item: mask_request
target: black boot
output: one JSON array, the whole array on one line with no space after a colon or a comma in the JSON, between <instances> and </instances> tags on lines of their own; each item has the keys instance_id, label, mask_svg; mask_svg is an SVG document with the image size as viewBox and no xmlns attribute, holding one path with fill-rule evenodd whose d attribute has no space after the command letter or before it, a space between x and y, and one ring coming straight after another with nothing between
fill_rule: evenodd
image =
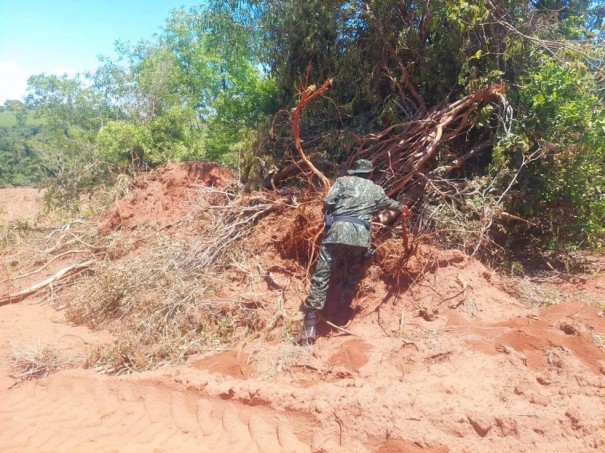
<instances>
[{"instance_id":1,"label":"black boot","mask_svg":"<svg viewBox=\"0 0 605 453\"><path fill-rule=\"evenodd\" d=\"M301 331L296 338L296 342L301 345L314 344L317 336L316 330L317 318L317 310L313 309L306 309L304 318L303 323L303 327Z\"/></svg>"}]
</instances>

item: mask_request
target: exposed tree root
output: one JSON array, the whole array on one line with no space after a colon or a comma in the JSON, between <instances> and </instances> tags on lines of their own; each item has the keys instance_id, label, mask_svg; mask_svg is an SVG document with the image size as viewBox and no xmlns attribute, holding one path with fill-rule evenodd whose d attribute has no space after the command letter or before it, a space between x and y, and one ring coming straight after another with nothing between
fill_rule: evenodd
<instances>
[{"instance_id":1,"label":"exposed tree root","mask_svg":"<svg viewBox=\"0 0 605 453\"><path fill-rule=\"evenodd\" d=\"M440 145L465 133L475 125L469 116L480 106L495 98L501 98L503 94L503 85L495 85L470 94L456 102L447 106L431 110L422 118L390 126L378 134L370 134L364 138L369 145L354 153L344 165L348 169L359 158L371 160L378 171L376 182L383 186L388 195L393 196L405 189L410 183L423 169L431 157L433 157ZM454 169L461 165L464 156L454 158L448 169Z\"/></svg>"},{"instance_id":2,"label":"exposed tree root","mask_svg":"<svg viewBox=\"0 0 605 453\"><path fill-rule=\"evenodd\" d=\"M309 86L302 94L299 102L292 112L292 127L295 145L298 152L301 158L318 177L322 183L324 192L326 194L330 187L330 182L313 164L306 156L302 149L301 141L299 133L299 123L300 115L305 104L324 93L332 84L332 79L328 79L317 91L315 85Z\"/></svg>"}]
</instances>

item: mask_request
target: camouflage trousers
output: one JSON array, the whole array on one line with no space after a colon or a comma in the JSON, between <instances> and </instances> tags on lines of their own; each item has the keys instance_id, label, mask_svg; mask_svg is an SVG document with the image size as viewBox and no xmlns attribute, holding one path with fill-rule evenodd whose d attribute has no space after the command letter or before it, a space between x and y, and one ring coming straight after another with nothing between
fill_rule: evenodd
<instances>
[{"instance_id":1,"label":"camouflage trousers","mask_svg":"<svg viewBox=\"0 0 605 453\"><path fill-rule=\"evenodd\" d=\"M305 308L320 310L324 308L326 301L327 294L331 279L338 270L342 270L342 282L340 290L338 293L338 304L341 306L348 306L351 302L353 298L358 284L364 275L365 269L365 254L368 248L364 247L330 243L320 245L319 257L313 274L311 278L311 287L310 292L305 301Z\"/></svg>"}]
</instances>

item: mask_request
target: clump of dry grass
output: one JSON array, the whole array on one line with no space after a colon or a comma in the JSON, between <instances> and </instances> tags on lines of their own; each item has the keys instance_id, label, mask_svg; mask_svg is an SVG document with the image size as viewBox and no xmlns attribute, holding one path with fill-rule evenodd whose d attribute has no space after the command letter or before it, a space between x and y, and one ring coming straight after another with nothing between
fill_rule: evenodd
<instances>
[{"instance_id":1,"label":"clump of dry grass","mask_svg":"<svg viewBox=\"0 0 605 453\"><path fill-rule=\"evenodd\" d=\"M502 203L511 185L501 194L492 186L500 184L508 178L513 176L503 169L493 180L485 177L470 178L463 181L452 179L431 179L426 187L426 191L422 199L412 210L413 214L410 218L410 229L416 234L445 249L457 249L476 257L491 260L504 250L494 241L494 235L505 232L502 226L503 210Z\"/></svg>"},{"instance_id":2,"label":"clump of dry grass","mask_svg":"<svg viewBox=\"0 0 605 453\"><path fill-rule=\"evenodd\" d=\"M22 245L25 241L31 230L32 226L28 220L4 221L0 219L0 247L7 247L13 245Z\"/></svg>"},{"instance_id":3,"label":"clump of dry grass","mask_svg":"<svg viewBox=\"0 0 605 453\"><path fill-rule=\"evenodd\" d=\"M14 378L24 380L45 378L51 373L68 365L68 362L61 358L55 349L49 346L43 347L39 345L25 349L13 349L10 356L11 376Z\"/></svg>"},{"instance_id":4,"label":"clump of dry grass","mask_svg":"<svg viewBox=\"0 0 605 453\"><path fill-rule=\"evenodd\" d=\"M115 344L96 348L89 358L88 365L109 373L121 373L151 369L166 363L179 362L193 354L218 349L243 338L250 332L263 329L263 316L258 312L262 304L245 299L235 291L229 295L230 279L241 279L242 268L254 265L248 258L256 252L245 240L254 230L256 221L277 208L278 204L269 202L264 197L242 197L226 193L222 194L224 205L216 204L217 192L206 189L213 197L213 205L202 204L190 227L195 227L197 233L178 239L161 231L149 235L137 256L126 256L117 261L105 261L91 274L79 282L77 296L65 303L68 318L73 322L86 324L93 328L108 328L118 334Z\"/></svg>"}]
</instances>

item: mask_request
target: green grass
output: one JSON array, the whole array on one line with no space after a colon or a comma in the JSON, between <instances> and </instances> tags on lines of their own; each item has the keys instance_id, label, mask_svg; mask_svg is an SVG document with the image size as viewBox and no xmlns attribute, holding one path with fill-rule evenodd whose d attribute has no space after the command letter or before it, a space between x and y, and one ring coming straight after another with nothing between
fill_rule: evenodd
<instances>
[{"instance_id":1,"label":"green grass","mask_svg":"<svg viewBox=\"0 0 605 453\"><path fill-rule=\"evenodd\" d=\"M4 111L0 113L0 127L12 127L16 125L16 120L15 116L12 112ZM28 119L26 124L30 126L42 125L43 126L46 122L45 118L34 118L31 114Z\"/></svg>"},{"instance_id":2,"label":"green grass","mask_svg":"<svg viewBox=\"0 0 605 453\"><path fill-rule=\"evenodd\" d=\"M16 125L16 119L13 113L9 112L0 112L0 127L10 127Z\"/></svg>"}]
</instances>

